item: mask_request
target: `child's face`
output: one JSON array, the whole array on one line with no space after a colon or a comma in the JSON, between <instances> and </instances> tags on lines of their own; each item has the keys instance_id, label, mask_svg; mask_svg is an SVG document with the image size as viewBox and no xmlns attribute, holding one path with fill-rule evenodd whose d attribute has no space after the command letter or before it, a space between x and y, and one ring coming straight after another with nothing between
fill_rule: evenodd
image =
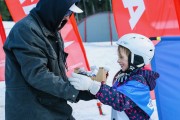
<instances>
[{"instance_id":1,"label":"child's face","mask_svg":"<svg viewBox=\"0 0 180 120\"><path fill-rule=\"evenodd\" d=\"M118 50L119 54L118 52L118 57L119 57L117 62L119 63L122 69L122 71L126 71L128 68L129 67L128 62L128 57L124 49L121 48Z\"/></svg>"}]
</instances>

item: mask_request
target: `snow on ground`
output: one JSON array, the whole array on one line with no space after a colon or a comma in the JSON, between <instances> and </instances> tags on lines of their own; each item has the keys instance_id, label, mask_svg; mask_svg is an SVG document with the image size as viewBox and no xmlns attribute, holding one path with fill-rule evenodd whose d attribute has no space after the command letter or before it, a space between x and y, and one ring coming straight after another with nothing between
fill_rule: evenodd
<instances>
[{"instance_id":1,"label":"snow on ground","mask_svg":"<svg viewBox=\"0 0 180 120\"><path fill-rule=\"evenodd\" d=\"M120 67L117 62L117 47L115 43L111 46L110 42L100 42L96 43L84 43L85 48L87 56L90 66L104 67L108 67L110 69L109 74L108 81L107 79L107 84L111 86L113 77L115 74L120 68ZM99 111L97 105L97 100L92 100L90 101L80 101L77 103L69 103L73 108L73 116L78 120L110 120L111 116L111 107L110 107L106 105L102 105L102 110L104 115L99 115ZM0 82L0 120L5 120L4 115L5 114L4 112L5 86L4 82ZM155 111L152 117L153 120L158 120L157 113L157 109L155 108ZM156 106L156 104L154 100L153 102L154 106Z\"/></svg>"},{"instance_id":2,"label":"snow on ground","mask_svg":"<svg viewBox=\"0 0 180 120\"><path fill-rule=\"evenodd\" d=\"M0 120L5 120L5 113L4 109L5 101L5 82L0 82Z\"/></svg>"}]
</instances>

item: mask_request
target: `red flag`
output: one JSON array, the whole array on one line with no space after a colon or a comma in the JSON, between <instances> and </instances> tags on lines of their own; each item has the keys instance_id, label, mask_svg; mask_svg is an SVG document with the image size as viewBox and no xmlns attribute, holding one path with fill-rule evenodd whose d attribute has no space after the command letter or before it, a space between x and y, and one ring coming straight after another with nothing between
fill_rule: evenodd
<instances>
[{"instance_id":1,"label":"red flag","mask_svg":"<svg viewBox=\"0 0 180 120\"><path fill-rule=\"evenodd\" d=\"M74 68L79 67L85 67L86 70L89 70L89 65L87 60L86 55L83 44L82 43L81 38L78 31L76 23L74 16L72 16L68 22L61 31L63 39L64 39L65 45L65 50L68 54L69 53L67 60L68 67L68 71L67 73L69 76L71 72L74 71Z\"/></svg>"},{"instance_id":2,"label":"red flag","mask_svg":"<svg viewBox=\"0 0 180 120\"><path fill-rule=\"evenodd\" d=\"M64 37L65 46L65 50L69 55L67 59L68 69L67 75L71 75L70 74L74 69L76 67L83 67L88 70L89 70L89 65L87 60L86 55L82 41L78 31L76 22L74 16L72 16L69 21L61 31L62 35L63 39ZM35 7L35 6L38 1L39 0L5 0L12 17L15 22L20 20L21 19L26 15L27 15L32 8Z\"/></svg>"},{"instance_id":3,"label":"red flag","mask_svg":"<svg viewBox=\"0 0 180 120\"><path fill-rule=\"evenodd\" d=\"M114 16L116 27L119 37L127 33L132 32L140 33L149 37L159 36L172 35L180 35L180 32L176 13L174 5L174 1L168 0L150 0L152 1L146 0L112 0L112 3Z\"/></svg>"},{"instance_id":4,"label":"red flag","mask_svg":"<svg viewBox=\"0 0 180 120\"><path fill-rule=\"evenodd\" d=\"M3 44L6 38L6 37L3 26L2 21L1 14L0 17L0 81L4 80L4 73L5 59L5 55L3 49Z\"/></svg>"},{"instance_id":5,"label":"red flag","mask_svg":"<svg viewBox=\"0 0 180 120\"><path fill-rule=\"evenodd\" d=\"M16 22L23 18L24 16L28 14L31 9L37 5L35 4L39 1L37 0L5 0L5 1L7 5L11 15L14 21Z\"/></svg>"},{"instance_id":6,"label":"red flag","mask_svg":"<svg viewBox=\"0 0 180 120\"><path fill-rule=\"evenodd\" d=\"M180 30L180 1L178 0L174 0L174 3L177 17L178 18L179 28Z\"/></svg>"}]
</instances>

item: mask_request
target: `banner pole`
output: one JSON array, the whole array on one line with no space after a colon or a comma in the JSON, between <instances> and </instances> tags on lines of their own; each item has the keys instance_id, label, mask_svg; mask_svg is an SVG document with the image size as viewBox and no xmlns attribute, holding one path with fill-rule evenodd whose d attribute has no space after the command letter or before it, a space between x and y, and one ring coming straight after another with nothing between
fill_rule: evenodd
<instances>
[{"instance_id":1,"label":"banner pole","mask_svg":"<svg viewBox=\"0 0 180 120\"><path fill-rule=\"evenodd\" d=\"M2 43L4 44L6 39L6 35L5 32L2 21L2 17L0 13L0 35L2 39Z\"/></svg>"}]
</instances>

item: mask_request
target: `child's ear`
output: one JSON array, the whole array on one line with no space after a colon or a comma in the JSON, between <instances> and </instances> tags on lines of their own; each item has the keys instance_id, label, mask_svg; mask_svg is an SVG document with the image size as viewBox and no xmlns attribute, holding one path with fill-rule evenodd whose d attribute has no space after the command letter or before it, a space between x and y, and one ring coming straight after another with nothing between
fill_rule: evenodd
<instances>
[{"instance_id":1,"label":"child's ear","mask_svg":"<svg viewBox=\"0 0 180 120\"><path fill-rule=\"evenodd\" d=\"M134 63L132 63L136 66L140 65L144 63L143 57L138 55L134 54Z\"/></svg>"}]
</instances>

